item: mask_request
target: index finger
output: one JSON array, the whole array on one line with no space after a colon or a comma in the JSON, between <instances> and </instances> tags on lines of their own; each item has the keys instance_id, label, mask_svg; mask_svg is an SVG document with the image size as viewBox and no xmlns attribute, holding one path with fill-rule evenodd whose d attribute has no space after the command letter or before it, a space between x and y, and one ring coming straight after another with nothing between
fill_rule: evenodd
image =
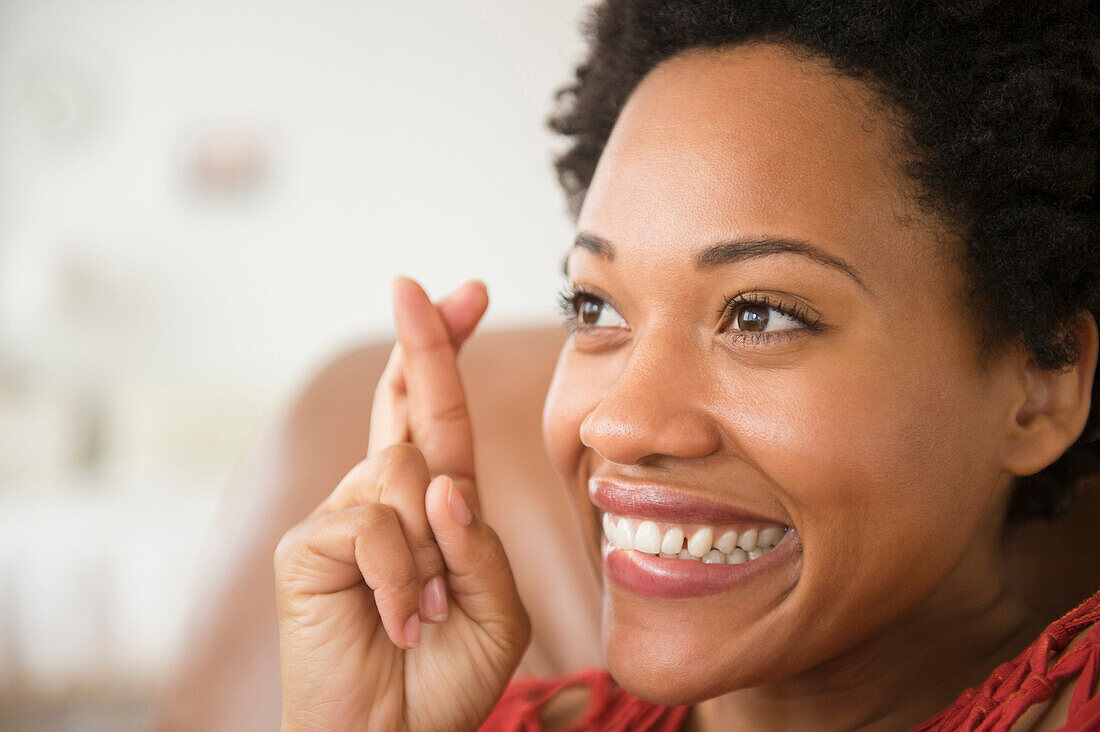
<instances>
[{"instance_id":1,"label":"index finger","mask_svg":"<svg viewBox=\"0 0 1100 732\"><path fill-rule=\"evenodd\" d=\"M476 511L479 504L474 490L475 478L472 428L464 391L457 366L455 351L448 332L436 309L420 286L409 278L399 277L393 281L394 316L397 334L404 358L409 430L412 441L421 451L433 476L445 473L454 479L471 507Z\"/></svg>"}]
</instances>

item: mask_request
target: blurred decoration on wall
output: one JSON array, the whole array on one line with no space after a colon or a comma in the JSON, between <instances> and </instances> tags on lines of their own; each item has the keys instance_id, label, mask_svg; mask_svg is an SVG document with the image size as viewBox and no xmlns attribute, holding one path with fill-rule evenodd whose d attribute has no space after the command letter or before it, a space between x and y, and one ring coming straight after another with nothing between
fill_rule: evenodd
<instances>
[{"instance_id":1,"label":"blurred decoration on wall","mask_svg":"<svg viewBox=\"0 0 1100 732\"><path fill-rule=\"evenodd\" d=\"M90 255L94 248L33 240L11 241L0 262L0 330L4 335L4 386L0 391L0 415L7 437L0 445L0 480L10 484L94 465L101 455L105 395L102 386L118 366L114 356L138 330L144 304L152 300L136 280L123 277Z\"/></svg>"},{"instance_id":2,"label":"blurred decoration on wall","mask_svg":"<svg viewBox=\"0 0 1100 732\"><path fill-rule=\"evenodd\" d=\"M261 194L271 172L270 148L258 126L226 124L202 129L195 133L185 145L183 174L186 194L193 196L201 204L227 205L247 203Z\"/></svg>"},{"instance_id":3,"label":"blurred decoration on wall","mask_svg":"<svg viewBox=\"0 0 1100 732\"><path fill-rule=\"evenodd\" d=\"M0 57L0 86L3 119L30 145L38 144L66 148L88 143L97 135L106 134L119 111L120 97L119 71L97 47L71 37L63 44L22 44L10 49Z\"/></svg>"}]
</instances>

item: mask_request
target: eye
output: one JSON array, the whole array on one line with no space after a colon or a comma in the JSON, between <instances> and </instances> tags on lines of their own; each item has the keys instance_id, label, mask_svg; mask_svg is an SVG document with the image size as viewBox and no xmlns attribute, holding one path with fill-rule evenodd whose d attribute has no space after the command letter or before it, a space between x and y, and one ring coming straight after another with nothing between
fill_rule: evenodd
<instances>
[{"instance_id":1,"label":"eye","mask_svg":"<svg viewBox=\"0 0 1100 732\"><path fill-rule=\"evenodd\" d=\"M799 327L802 323L792 316L784 314L772 306L757 304L742 304L734 308L733 324L742 332L765 332L777 330L785 330L784 323L789 327Z\"/></svg>"},{"instance_id":2,"label":"eye","mask_svg":"<svg viewBox=\"0 0 1100 732\"><path fill-rule=\"evenodd\" d=\"M811 315L805 306L797 304L788 304L772 298L767 294L749 291L727 298L721 314L723 322L728 324L724 330L735 340L760 345L777 338L789 339L802 335L807 331L820 331L823 327L820 323L820 318Z\"/></svg>"},{"instance_id":3,"label":"eye","mask_svg":"<svg viewBox=\"0 0 1100 732\"><path fill-rule=\"evenodd\" d=\"M566 327L573 331L598 328L627 328L625 320L605 299L577 287L565 289L559 296L559 308L564 318Z\"/></svg>"}]
</instances>

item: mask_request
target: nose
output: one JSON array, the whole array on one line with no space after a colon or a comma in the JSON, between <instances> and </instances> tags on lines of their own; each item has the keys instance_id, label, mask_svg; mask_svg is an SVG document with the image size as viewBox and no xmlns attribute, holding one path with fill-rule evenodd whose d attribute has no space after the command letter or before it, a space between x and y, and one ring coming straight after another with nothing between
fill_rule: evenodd
<instances>
[{"instance_id":1,"label":"nose","mask_svg":"<svg viewBox=\"0 0 1100 732\"><path fill-rule=\"evenodd\" d=\"M719 449L721 436L717 426L705 407L707 402L707 382L701 369L689 363L682 345L667 344L663 346L638 342L615 380L582 422L580 432L581 442L608 461L624 465L653 462L663 457L684 458L704 457Z\"/></svg>"}]
</instances>

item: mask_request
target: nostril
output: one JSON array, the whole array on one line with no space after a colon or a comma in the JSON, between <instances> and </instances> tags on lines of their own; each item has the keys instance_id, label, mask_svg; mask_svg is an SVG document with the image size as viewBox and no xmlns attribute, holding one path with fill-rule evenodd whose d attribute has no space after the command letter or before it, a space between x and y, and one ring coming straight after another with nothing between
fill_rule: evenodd
<instances>
[{"instance_id":1,"label":"nostril","mask_svg":"<svg viewBox=\"0 0 1100 732\"><path fill-rule=\"evenodd\" d=\"M687 405L672 409L658 400L641 400L625 404L604 402L584 419L580 428L581 443L610 462L621 464L635 464L661 457L691 458L709 455L720 449L721 433L710 417L704 411L694 409Z\"/></svg>"}]
</instances>

